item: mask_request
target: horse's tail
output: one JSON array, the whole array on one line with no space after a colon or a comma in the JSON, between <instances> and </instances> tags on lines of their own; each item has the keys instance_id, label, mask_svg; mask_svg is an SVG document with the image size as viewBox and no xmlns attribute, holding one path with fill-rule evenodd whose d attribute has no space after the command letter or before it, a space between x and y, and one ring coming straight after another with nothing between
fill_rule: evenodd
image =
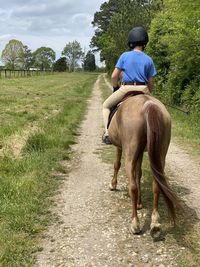
<instances>
[{"instance_id":1,"label":"horse's tail","mask_svg":"<svg viewBox=\"0 0 200 267\"><path fill-rule=\"evenodd\" d=\"M166 125L166 120L164 120L164 115L160 108L157 104L150 100L148 100L144 105L144 116L146 121L147 133L147 149L149 157L150 163L151 168L155 179L158 183L161 191L163 195L168 208L170 214L174 222L176 217L175 210L175 206L180 207L182 210L182 206L180 203L178 198L175 194L170 187L168 183L167 178L164 173L164 164L166 153L167 148L164 148L164 144L168 146L170 140L170 136L171 126L170 120L169 119ZM167 138L167 140L164 139Z\"/></svg>"}]
</instances>

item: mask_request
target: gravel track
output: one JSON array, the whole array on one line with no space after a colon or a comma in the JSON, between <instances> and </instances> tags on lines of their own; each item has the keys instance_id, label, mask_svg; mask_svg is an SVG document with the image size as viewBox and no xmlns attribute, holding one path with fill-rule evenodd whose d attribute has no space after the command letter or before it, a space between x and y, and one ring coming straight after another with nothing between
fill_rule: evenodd
<instances>
[{"instance_id":1,"label":"gravel track","mask_svg":"<svg viewBox=\"0 0 200 267\"><path fill-rule=\"evenodd\" d=\"M99 85L100 80L99 77L94 86L93 93L91 98L88 103L88 112L82 124L77 144L73 146L74 157L70 164L71 170L61 186L59 194L55 198L56 205L52 211L59 219L51 224L41 242L43 249L37 256L36 267L144 267L157 266L161 267L168 266L176 266L176 257L184 253L185 248L181 247L177 244L167 244L163 241L153 243L148 230L141 235L132 235L129 230L131 210L131 206L130 199L127 194L127 181L120 175L119 191L115 192L111 192L108 188L112 174L112 170L111 165L103 163L98 153L103 146L101 143L102 125L102 100ZM199 170L195 163L191 161L188 155L179 149L176 145L172 143L169 152L167 160L167 168L170 168L172 172L178 173L178 179L184 187L190 188L189 192L186 197L186 200L199 210L198 202L200 198L200 193L198 187ZM143 209L139 214L142 225L149 216L147 210ZM67 161L65 166L69 168ZM194 187L191 188L191 181Z\"/></svg>"}]
</instances>

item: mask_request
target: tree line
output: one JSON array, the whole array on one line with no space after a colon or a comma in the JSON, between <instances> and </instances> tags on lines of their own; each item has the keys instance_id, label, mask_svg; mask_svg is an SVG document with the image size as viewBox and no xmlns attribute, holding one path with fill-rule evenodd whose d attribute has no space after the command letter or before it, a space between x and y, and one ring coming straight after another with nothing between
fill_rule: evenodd
<instances>
[{"instance_id":1,"label":"tree line","mask_svg":"<svg viewBox=\"0 0 200 267\"><path fill-rule=\"evenodd\" d=\"M94 71L96 68L95 57L94 53L90 50L86 53L84 53L79 42L75 41L67 43L62 52L62 56L56 61L56 55L55 51L51 48L47 47L41 47L37 49L33 52L29 49L27 45L24 45L20 40L11 39L5 46L3 50L1 55L1 59L4 64L4 68L11 70L27 70L34 69L43 71L44 70L65 71L73 71L77 68L81 66L84 70L90 71Z\"/></svg>"},{"instance_id":2,"label":"tree line","mask_svg":"<svg viewBox=\"0 0 200 267\"><path fill-rule=\"evenodd\" d=\"M124 0L118 1L114 0L110 0L100 5L100 10L95 13L92 24L95 28L95 33L91 41L91 46L94 51L100 51L101 59L105 61L107 71L111 72L115 65L120 54L128 49L127 42L127 36L129 31L136 26L144 26L148 31L150 39L145 51L154 59L158 74L156 80L156 86L155 93L159 94L161 98L170 103L185 106L196 113L200 114L200 76L199 72L200 60L200 24L199 13L200 7L199 0L187 1L189 0Z\"/></svg>"}]
</instances>

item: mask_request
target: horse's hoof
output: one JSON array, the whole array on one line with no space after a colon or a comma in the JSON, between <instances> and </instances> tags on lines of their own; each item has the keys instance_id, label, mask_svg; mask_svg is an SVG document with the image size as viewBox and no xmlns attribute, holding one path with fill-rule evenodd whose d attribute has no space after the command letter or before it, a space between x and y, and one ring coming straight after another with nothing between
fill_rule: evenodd
<instances>
[{"instance_id":1,"label":"horse's hoof","mask_svg":"<svg viewBox=\"0 0 200 267\"><path fill-rule=\"evenodd\" d=\"M117 190L117 186L113 186L111 183L109 186L110 191L116 191Z\"/></svg>"},{"instance_id":2,"label":"horse's hoof","mask_svg":"<svg viewBox=\"0 0 200 267\"><path fill-rule=\"evenodd\" d=\"M139 227L138 229L131 227L131 232L135 235L140 235L141 233L141 229Z\"/></svg>"},{"instance_id":3,"label":"horse's hoof","mask_svg":"<svg viewBox=\"0 0 200 267\"><path fill-rule=\"evenodd\" d=\"M131 225L131 232L135 235L137 235L141 234L141 230L139 226L137 227L133 227L135 226Z\"/></svg>"},{"instance_id":4,"label":"horse's hoof","mask_svg":"<svg viewBox=\"0 0 200 267\"><path fill-rule=\"evenodd\" d=\"M153 226L152 226L150 230L150 234L153 239L154 242L163 240L163 236L162 231L159 225L155 226L157 225Z\"/></svg>"},{"instance_id":5,"label":"horse's hoof","mask_svg":"<svg viewBox=\"0 0 200 267\"><path fill-rule=\"evenodd\" d=\"M141 204L137 204L137 210L139 210L143 208L143 205Z\"/></svg>"}]
</instances>

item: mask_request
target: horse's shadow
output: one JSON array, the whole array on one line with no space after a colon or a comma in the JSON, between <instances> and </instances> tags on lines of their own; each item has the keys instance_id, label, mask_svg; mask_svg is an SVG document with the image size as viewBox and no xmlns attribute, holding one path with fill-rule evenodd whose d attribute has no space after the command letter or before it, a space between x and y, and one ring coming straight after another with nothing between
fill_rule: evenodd
<instances>
[{"instance_id":1,"label":"horse's shadow","mask_svg":"<svg viewBox=\"0 0 200 267\"><path fill-rule=\"evenodd\" d=\"M163 227L162 233L160 237L157 241L163 241L166 239L167 235L172 235L172 236L178 245L190 248L185 240L185 236L193 229L194 229L195 225L199 223L200 221L200 220L194 208L190 206L183 200L181 200L181 202L185 212L184 214L179 211L181 210L176 210L177 214L177 219L175 225L172 221L172 223L166 223L166 218L170 217L169 216L167 212L166 205L163 198L161 196L159 204L159 210L161 221L162 229ZM149 207L147 208L145 220L143 223L143 225L141 233L145 233L145 232L149 231L149 226L151 222L151 215ZM173 186L175 192L179 192L178 194L180 198L181 198L186 195L190 194L191 190L189 189L176 184L176 185ZM145 196L145 191L147 191L149 187L149 184L148 186L144 185L143 191L142 195ZM144 199L144 207L149 206L149 202L148 204Z\"/></svg>"},{"instance_id":2,"label":"horse's shadow","mask_svg":"<svg viewBox=\"0 0 200 267\"><path fill-rule=\"evenodd\" d=\"M185 201L181 199L181 202L186 214L181 214L180 210L176 210L177 215L177 219L176 224L172 223L166 223L166 218L170 218L169 217L164 199L161 194L159 205L159 212L161 220L161 224L162 232L159 238L152 241L165 241L167 236L167 235L171 235L178 245L182 247L187 247L191 249L188 245L185 240L185 236L194 228L196 224L200 223L200 221L194 208L188 205ZM151 179L144 181L142 185L142 200L144 208L141 210L139 210L139 214L143 215L145 212L145 216L142 216L141 223L142 228L140 234L142 235L145 233L149 232L151 220L152 202L153 196L153 192L151 195L149 191L151 187ZM186 195L190 194L191 190L177 184L173 184L174 191L178 194L180 198L182 198ZM116 193L120 193L129 198L128 190L127 189L127 185L124 185L115 190Z\"/></svg>"}]
</instances>

